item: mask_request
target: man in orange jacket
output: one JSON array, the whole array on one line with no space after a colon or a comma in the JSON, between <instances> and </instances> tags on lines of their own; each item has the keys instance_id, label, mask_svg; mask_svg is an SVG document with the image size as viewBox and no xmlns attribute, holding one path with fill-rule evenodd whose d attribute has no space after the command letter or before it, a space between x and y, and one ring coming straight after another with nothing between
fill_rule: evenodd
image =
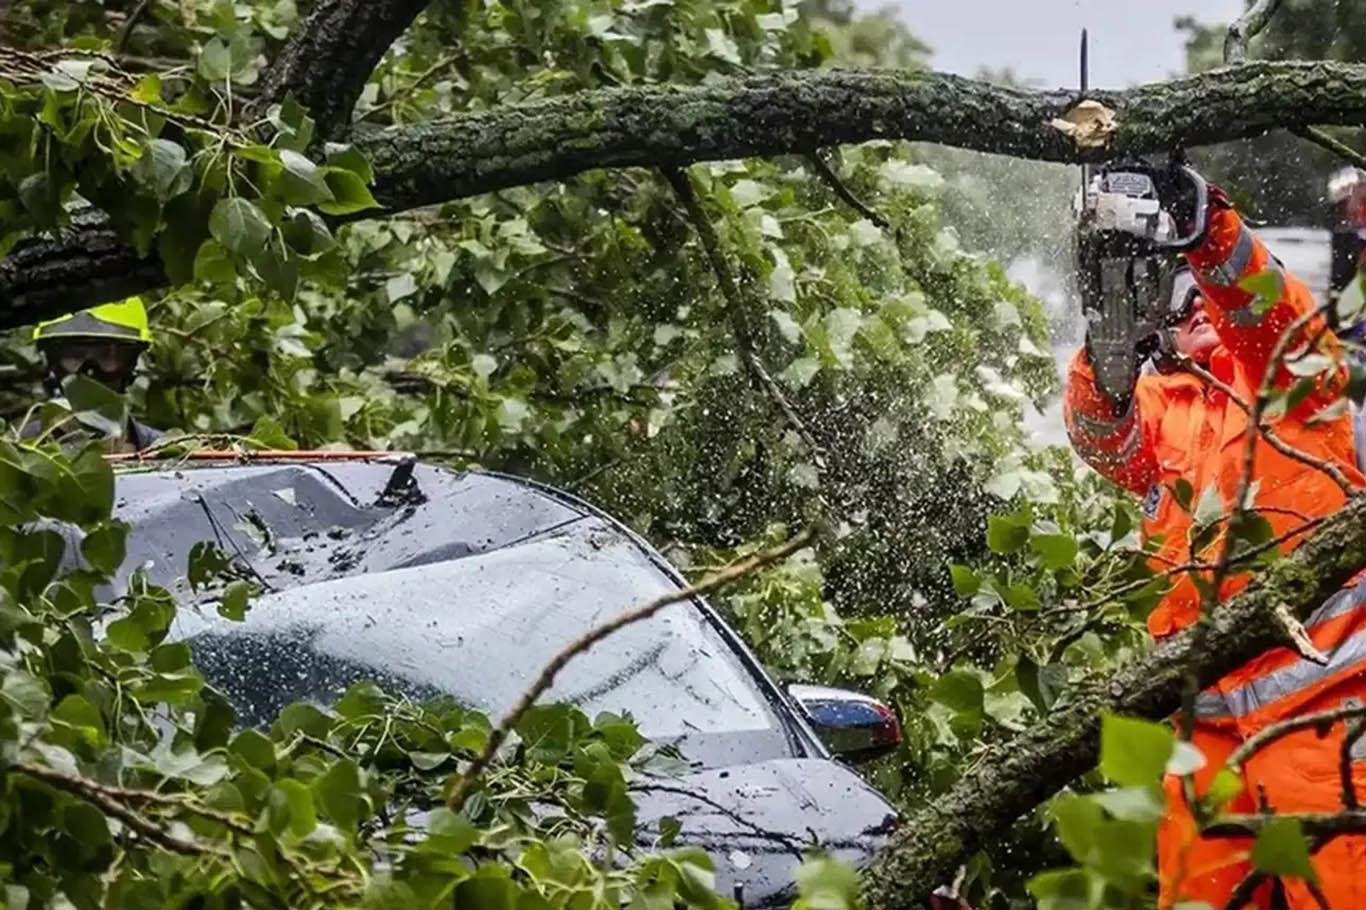
<instances>
[{"instance_id":1,"label":"man in orange jacket","mask_svg":"<svg viewBox=\"0 0 1366 910\"><path fill-rule=\"evenodd\" d=\"M1161 321L1165 339L1136 339L1135 350L1157 351L1155 372L1140 376L1141 356L1101 375L1112 377L1133 369L1127 392L1098 382L1092 349L1107 351L1101 329L1093 321L1086 346L1070 361L1063 412L1074 449L1095 469L1142 500L1144 539L1159 542L1153 565L1160 571L1191 562L1192 555L1214 563L1224 543L1220 539L1195 555L1188 535L1193 519L1173 493L1182 479L1189 484L1196 501L1211 488L1229 508L1241 479L1249 416L1229 395L1179 366L1183 356L1202 366L1247 404L1255 401L1279 337L1296 319L1317 307L1301 281L1286 273L1216 188L1210 188L1207 223L1170 281ZM1199 695L1192 740L1207 760L1195 776L1196 792L1203 795L1215 774L1238 745L1273 722L1366 697L1366 581L1358 580L1325 603L1306 624L1310 639L1329 659L1324 666L1283 647L1261 654ZM1339 756L1346 726L1339 722L1322 738L1313 729L1291 734L1255 754L1243 767L1244 790L1225 811L1254 812L1261 795L1279 813L1340 809ZM1168 810L1158 832L1159 908L1189 900L1222 907L1250 869L1247 840L1203 838L1199 834L1177 777L1167 780ZM1252 503L1291 550L1303 536L1289 534L1305 520L1334 513L1348 495L1323 472L1286 456L1258 438ZM1270 426L1285 443L1338 467L1356 489L1366 485L1358 469L1350 415L1344 409L1324 410L1342 395L1343 370L1327 369L1311 392ZM1366 836L1342 836L1331 841L1313 857L1321 888L1333 908L1366 907ZM1160 639L1189 625L1201 612L1200 596L1189 574L1181 574L1148 619L1150 633ZM1339 345L1320 315L1313 317L1289 349L1294 358L1312 341L1320 352L1337 358ZM1267 271L1277 275L1275 300L1258 300L1239 283ZM1318 907L1302 881L1282 882L1291 907ZM1366 743L1353 749L1353 778L1366 786ZM1234 573L1218 593L1226 599L1248 580ZM1275 374L1275 387L1285 389L1297 379L1282 365ZM1162 206L1180 210L1181 202L1162 198ZM1189 221L1190 213L1174 212L1176 222Z\"/></svg>"}]
</instances>

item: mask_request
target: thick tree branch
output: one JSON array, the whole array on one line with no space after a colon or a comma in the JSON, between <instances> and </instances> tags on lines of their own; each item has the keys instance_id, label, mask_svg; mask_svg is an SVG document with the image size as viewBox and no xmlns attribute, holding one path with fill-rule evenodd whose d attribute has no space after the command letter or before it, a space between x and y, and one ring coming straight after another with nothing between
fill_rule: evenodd
<instances>
[{"instance_id":1,"label":"thick tree branch","mask_svg":"<svg viewBox=\"0 0 1366 910\"><path fill-rule=\"evenodd\" d=\"M326 0L318 5L298 28L264 74L260 93L255 102L259 108L291 95L314 117L316 138L330 140L348 127L355 103L383 54L429 4L429 0Z\"/></svg>"},{"instance_id":2,"label":"thick tree branch","mask_svg":"<svg viewBox=\"0 0 1366 910\"><path fill-rule=\"evenodd\" d=\"M566 179L595 167L680 167L694 162L753 156L809 153L819 148L883 138L926 141L1025 158L1073 163L1213 143L1311 124L1366 124L1366 66L1331 62L1256 62L1161 83L1088 95L1116 112L1119 124L1105 148L1081 149L1049 123L1077 102L1075 92L1022 90L944 73L839 69L759 74L695 86L643 86L587 92L462 115L439 122L358 133L350 138L371 160L376 174L375 195L389 213L530 183ZM105 300L140 283L131 276L114 277L110 268L86 281L80 268L62 264L71 248L41 241L25 246L26 268L0 262L0 329ZM75 239L108 248L113 234L89 229ZM130 268L145 264L125 253Z\"/></svg>"},{"instance_id":3,"label":"thick tree branch","mask_svg":"<svg viewBox=\"0 0 1366 910\"><path fill-rule=\"evenodd\" d=\"M898 833L865 874L865 890L871 907L880 909L918 906L936 885L950 877L959 864L992 837L1001 835L1020 817L1092 767L1097 762L1100 714L1111 712L1154 718L1168 717L1179 705L1184 671L1190 659L1192 636L1189 630L1166 639L1104 681L1079 686L1034 728L997 748L944 796L903 820ZM1280 644L1280 630L1269 619L1277 605L1284 602L1302 619L1366 564L1366 496L1357 496L1288 556L1215 611L1205 637L1205 655L1200 668L1200 685L1208 685L1255 655Z\"/></svg>"}]
</instances>

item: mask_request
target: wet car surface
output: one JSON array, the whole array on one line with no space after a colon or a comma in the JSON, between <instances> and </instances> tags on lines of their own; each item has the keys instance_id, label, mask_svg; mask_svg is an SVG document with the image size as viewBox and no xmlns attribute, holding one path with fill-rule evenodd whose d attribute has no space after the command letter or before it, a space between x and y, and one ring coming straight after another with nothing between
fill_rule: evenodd
<instances>
[{"instance_id":1,"label":"wet car surface","mask_svg":"<svg viewBox=\"0 0 1366 910\"><path fill-rule=\"evenodd\" d=\"M243 724L266 724L280 708L298 699L330 704L356 681L370 680L418 699L444 693L498 717L518 697L544 663L573 639L625 610L685 584L658 552L605 514L559 491L505 476L457 471L390 458L315 463L208 464L119 473L115 512L131 525L125 571L141 566L153 581L175 591L183 605L170 634L188 643L203 675L233 703ZM545 700L573 702L591 716L600 711L631 714L647 737L676 745L692 767L682 777L642 778L632 787L645 834L655 830L651 820L672 815L683 823L682 839L709 849L718 863L718 886L754 906L783 901L804 847L818 843L852 863L866 859L888 833L894 817L890 804L827 751L797 708L705 601L671 605L649 620L628 626L569 663ZM211 541L263 590L242 622L226 620L186 580L190 550L198 541Z\"/></svg>"}]
</instances>

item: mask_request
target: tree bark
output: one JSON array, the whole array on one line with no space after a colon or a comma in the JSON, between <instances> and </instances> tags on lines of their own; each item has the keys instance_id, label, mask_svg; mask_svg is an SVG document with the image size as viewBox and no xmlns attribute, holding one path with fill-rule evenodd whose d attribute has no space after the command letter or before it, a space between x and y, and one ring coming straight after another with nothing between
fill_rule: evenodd
<instances>
[{"instance_id":1,"label":"tree bark","mask_svg":"<svg viewBox=\"0 0 1366 910\"><path fill-rule=\"evenodd\" d=\"M389 213L518 185L568 178L596 167L683 166L698 161L809 152L822 147L884 138L926 141L1025 158L1063 162L1097 161L1254 136L1276 128L1315 124L1366 124L1366 66L1326 62L1255 62L1125 90L1087 93L1117 113L1117 127L1105 148L1081 149L1049 123L1079 100L1076 92L1016 89L944 73L837 69L752 75L701 86L657 86L601 90L463 115L435 123L366 132L350 137L374 165L376 198ZM115 276L109 263L98 275L63 263L71 247L37 239L22 248L24 268L11 258L0 264L0 329L106 300L132 286L153 287L146 263L124 253L139 274ZM107 247L111 234L98 229L69 241ZM300 85L321 86L299 75L306 69L291 69ZM361 0L341 0L332 7L349 9Z\"/></svg>"},{"instance_id":2,"label":"tree bark","mask_svg":"<svg viewBox=\"0 0 1366 910\"><path fill-rule=\"evenodd\" d=\"M315 123L315 137L320 140L332 139L348 127L354 106L373 70L388 49L429 4L429 0L331 0L316 7L296 31L263 76L260 94L254 104L258 111L291 95L310 113Z\"/></svg>"},{"instance_id":3,"label":"tree bark","mask_svg":"<svg viewBox=\"0 0 1366 910\"><path fill-rule=\"evenodd\" d=\"M869 906L875 910L920 907L934 888L952 878L957 867L988 840L1009 830L1019 818L1097 764L1099 723L1102 713L1117 713L1157 719L1169 716L1179 708L1184 672L1191 662L1189 631L1168 638L1106 680L1068 689L1065 705L1058 706L1037 727L1001 745L946 794L904 820L890 843L879 855L863 880ZM1216 610L1200 656L1200 684L1205 687L1255 656L1282 643L1272 616L1277 604L1286 604L1302 619L1366 565L1366 496L1357 495L1288 557L1262 574L1246 590Z\"/></svg>"}]
</instances>

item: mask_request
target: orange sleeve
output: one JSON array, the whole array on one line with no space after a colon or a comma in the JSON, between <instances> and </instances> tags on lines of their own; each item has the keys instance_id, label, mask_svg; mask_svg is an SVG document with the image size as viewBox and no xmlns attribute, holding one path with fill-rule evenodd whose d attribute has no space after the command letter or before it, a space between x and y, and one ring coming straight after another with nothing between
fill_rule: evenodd
<instances>
[{"instance_id":1,"label":"orange sleeve","mask_svg":"<svg viewBox=\"0 0 1366 910\"><path fill-rule=\"evenodd\" d=\"M1157 414L1147 413L1153 409L1145 384L1141 378L1127 410L1120 414L1113 402L1098 389L1090 364L1084 350L1078 350L1069 364L1063 403L1064 422L1073 447L1086 463L1113 482L1136 495L1143 496L1161 475L1152 442Z\"/></svg>"},{"instance_id":2,"label":"orange sleeve","mask_svg":"<svg viewBox=\"0 0 1366 910\"><path fill-rule=\"evenodd\" d=\"M1248 229L1234 209L1217 209L1211 214L1208 233L1200 246L1186 254L1206 303L1210 319L1225 347L1241 361L1254 387L1261 385L1274 347L1282 333L1298 318L1317 309L1317 303L1305 285L1276 262L1263 242ZM1275 273L1280 294L1269 306L1238 285L1242 280L1266 272ZM1290 350L1315 337L1321 337L1321 352L1333 355L1339 348L1336 338L1327 330L1323 315L1319 313L1306 326ZM1294 378L1285 370L1277 378L1277 386L1287 386Z\"/></svg>"}]
</instances>

